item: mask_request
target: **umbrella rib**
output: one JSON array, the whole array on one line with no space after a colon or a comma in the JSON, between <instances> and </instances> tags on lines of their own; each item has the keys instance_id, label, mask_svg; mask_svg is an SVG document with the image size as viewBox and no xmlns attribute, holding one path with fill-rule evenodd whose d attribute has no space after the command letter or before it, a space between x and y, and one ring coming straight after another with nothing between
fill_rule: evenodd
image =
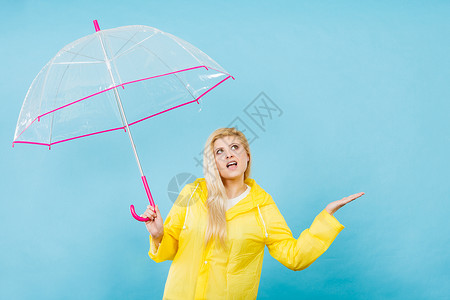
<instances>
[{"instance_id":1,"label":"umbrella rib","mask_svg":"<svg viewBox=\"0 0 450 300\"><path fill-rule=\"evenodd\" d=\"M138 42L134 45L125 51L118 55L113 57L109 60L115 60L121 56L122 56L141 44L155 35L155 33L153 34L139 42ZM116 36L115 36L113 37L120 39L124 39Z\"/></svg>"},{"instance_id":2,"label":"umbrella rib","mask_svg":"<svg viewBox=\"0 0 450 300\"><path fill-rule=\"evenodd\" d=\"M122 46L122 47L119 48L113 56L114 57L116 57L117 54L130 42L132 38L134 38L137 34L139 32L135 32L132 37L125 42ZM110 35L110 37L119 38L121 37L113 36L115 35Z\"/></svg>"},{"instance_id":3,"label":"umbrella rib","mask_svg":"<svg viewBox=\"0 0 450 300\"><path fill-rule=\"evenodd\" d=\"M100 62L100 63L105 61L97 58L82 54L68 50L65 50L65 52L77 55L74 57L79 56L80 56L93 59L96 61ZM86 43L85 47L87 45Z\"/></svg>"},{"instance_id":4,"label":"umbrella rib","mask_svg":"<svg viewBox=\"0 0 450 300\"><path fill-rule=\"evenodd\" d=\"M174 73L187 71L199 68L207 68L204 66L195 66L197 67L193 67L181 70L159 75L149 77L128 82L123 83L103 90L90 95L79 99L67 104L47 112L38 116L37 118L41 118L44 116L71 105L87 99L97 95L122 86L138 82L155 78L170 75Z\"/></svg>"},{"instance_id":5,"label":"umbrella rib","mask_svg":"<svg viewBox=\"0 0 450 300\"><path fill-rule=\"evenodd\" d=\"M27 99L36 81L39 76L47 66L49 66L48 67L45 74L43 88L42 86L41 92L39 98L39 107L38 112L39 110L38 116L41 110L42 102L42 95L45 84L46 86L46 81L48 76L50 67L51 67L51 63L55 58L53 57L40 71L36 77L34 79L26 94L24 103L22 104L21 113L20 112L18 123L19 123L24 108L27 102ZM25 130L35 121L39 117L34 117L36 118L30 123L19 133L15 139L16 139L21 136ZM17 133L17 126L16 128L16 135Z\"/></svg>"},{"instance_id":6,"label":"umbrella rib","mask_svg":"<svg viewBox=\"0 0 450 300\"><path fill-rule=\"evenodd\" d=\"M203 63L194 55L185 47L179 43L176 37L172 35L167 33L162 33L166 35L167 35L181 47L190 54L193 58L197 60L198 63L202 65Z\"/></svg>"},{"instance_id":7,"label":"umbrella rib","mask_svg":"<svg viewBox=\"0 0 450 300\"><path fill-rule=\"evenodd\" d=\"M117 70L117 67L114 60L109 59L106 55L106 51L105 54L105 59L109 60L108 61L108 62L105 61L107 65L112 61L114 65L116 71L116 75L117 75L120 82L121 83L123 83L122 79L120 75ZM126 126L124 118L120 112L120 107L118 102L116 98L115 102L119 113L123 128L126 130ZM104 43L108 43L109 48L111 49L110 45L109 44L109 39L106 39L102 42L100 43L106 42ZM113 83L114 86L115 84L114 79L112 77ZM114 93L118 92L116 91L118 90L114 89ZM102 47L104 46L102 43ZM114 96L115 98L115 95Z\"/></svg>"},{"instance_id":8,"label":"umbrella rib","mask_svg":"<svg viewBox=\"0 0 450 300\"><path fill-rule=\"evenodd\" d=\"M103 61L95 61L91 62L87 61L84 61L80 62L62 62L52 63L55 65L65 65L82 64L100 64L105 62Z\"/></svg>"},{"instance_id":9,"label":"umbrella rib","mask_svg":"<svg viewBox=\"0 0 450 300\"><path fill-rule=\"evenodd\" d=\"M70 66L70 64L68 64L65 69L60 79L56 93L54 99L54 107L56 103L56 102L60 89L61 85L66 74ZM66 51L75 55L72 58L72 62L79 56L83 56L81 55L80 54L80 50L81 51L90 43L86 43L85 45L80 48L79 52ZM50 128L49 141L50 146L52 137L54 120L55 114L52 114Z\"/></svg>"},{"instance_id":10,"label":"umbrella rib","mask_svg":"<svg viewBox=\"0 0 450 300\"><path fill-rule=\"evenodd\" d=\"M122 114L123 120L125 123L127 131L130 141L135 157L141 176L141 178L145 178L144 175L140 162L134 142L131 133L125 113L121 102L120 96L118 92L117 88L113 89L116 100L118 103L120 107L120 113ZM102 39L102 32L100 31L98 35L105 59L107 68L111 78L112 84L115 85L115 82L114 77L112 73L110 61L107 54L104 43ZM152 201L151 196L149 197L150 203L152 203ZM149 195L149 193L146 194Z\"/></svg>"},{"instance_id":11,"label":"umbrella rib","mask_svg":"<svg viewBox=\"0 0 450 300\"><path fill-rule=\"evenodd\" d=\"M141 44L156 34L152 34L152 35L146 38L139 42L135 42L135 45L134 45L130 48L119 55L109 60L115 62L116 59L121 56L132 50L133 48L137 47L141 47L156 57L160 62L166 66L168 70L173 71L161 58L152 51L146 47ZM191 96L194 100L196 98L195 97L182 80L175 73L174 75ZM184 49L199 62L199 66L203 64L190 52L180 44L176 41L175 42ZM122 39L124 39L120 37L114 36L115 38ZM126 41L128 43L133 37Z\"/></svg>"},{"instance_id":12,"label":"umbrella rib","mask_svg":"<svg viewBox=\"0 0 450 300\"><path fill-rule=\"evenodd\" d=\"M173 71L161 58L152 51L146 47L142 45L141 44L147 40L155 35L157 33L153 33L153 34L139 42L135 42L135 45L134 45L119 55L112 58L109 60L114 62L117 58L127 53L136 47L141 47L156 57L160 62L166 66L168 70ZM199 64L199 65L203 65L201 61L194 55L185 47L176 40L176 38L172 38L172 35L168 34L171 40L178 44L181 47L195 59ZM193 99L197 99L196 98L193 94L187 87L187 86L178 75L174 74L174 75L181 84L187 91L191 96ZM132 39L136 34L134 36L127 40L126 41L125 46L129 41L133 40ZM117 36L111 36L116 38L126 40L122 38ZM123 45L122 48L117 51L116 54L124 47ZM166 33L162 32L161 33L161 34L166 35ZM218 71L222 74L224 72Z\"/></svg>"},{"instance_id":13,"label":"umbrella rib","mask_svg":"<svg viewBox=\"0 0 450 300\"><path fill-rule=\"evenodd\" d=\"M138 45L143 48L147 51L154 55L159 61L167 67L167 69L173 72L173 70L157 55L152 51L146 47L141 45ZM185 84L176 73L173 73L174 76L178 79L181 84L188 92L191 95L193 99L196 99L194 95L192 93L187 87ZM200 64L201 66L201 63Z\"/></svg>"},{"instance_id":14,"label":"umbrella rib","mask_svg":"<svg viewBox=\"0 0 450 300\"><path fill-rule=\"evenodd\" d=\"M227 75L229 76L225 78L206 91L196 99L187 102L173 107L146 117L134 122L130 123L129 126L131 126L135 124L156 116L176 108L195 102L204 96L219 85L230 78L234 78L230 75ZM118 130L123 129L123 127L116 127L118 128L114 128L96 132L91 133L62 140L57 141L50 144L41 143L28 141L14 141L13 144L16 143L20 143L33 144L49 146L64 142L65 142L76 139L89 136ZM34 122L37 118L33 121Z\"/></svg>"},{"instance_id":15,"label":"umbrella rib","mask_svg":"<svg viewBox=\"0 0 450 300\"><path fill-rule=\"evenodd\" d=\"M221 84L228 79L233 77L231 75L227 75L229 76L225 78L224 79L217 83L202 94L198 97L191 101L173 107L160 112L147 117L141 119L137 121L133 122L129 124L130 126L140 122L148 119L157 115L168 111L182 106L187 104L192 103L197 101L208 93L219 85Z\"/></svg>"},{"instance_id":16,"label":"umbrella rib","mask_svg":"<svg viewBox=\"0 0 450 300\"><path fill-rule=\"evenodd\" d=\"M42 86L40 97L39 106L39 113L41 112L43 97L45 87L46 87L48 76L50 72L50 70L53 64L52 62L56 59L55 58L54 56L51 61L48 63L49 67L48 66L47 72L45 76L44 83Z\"/></svg>"}]
</instances>

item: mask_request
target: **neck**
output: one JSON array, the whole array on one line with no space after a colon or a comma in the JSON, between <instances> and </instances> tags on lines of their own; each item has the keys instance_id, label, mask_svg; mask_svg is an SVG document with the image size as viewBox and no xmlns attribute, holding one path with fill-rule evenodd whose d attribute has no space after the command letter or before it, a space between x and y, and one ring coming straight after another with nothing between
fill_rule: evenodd
<instances>
[{"instance_id":1,"label":"neck","mask_svg":"<svg viewBox=\"0 0 450 300\"><path fill-rule=\"evenodd\" d=\"M246 189L246 186L244 182L243 175L239 177L231 179L222 179L228 198L229 199L236 197L243 193Z\"/></svg>"}]
</instances>

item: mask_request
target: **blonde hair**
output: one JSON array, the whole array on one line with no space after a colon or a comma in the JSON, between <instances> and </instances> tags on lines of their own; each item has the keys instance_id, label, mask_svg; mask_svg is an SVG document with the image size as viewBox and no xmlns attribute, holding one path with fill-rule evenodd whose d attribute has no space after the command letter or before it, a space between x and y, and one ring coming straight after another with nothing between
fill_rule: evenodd
<instances>
[{"instance_id":1,"label":"blonde hair","mask_svg":"<svg viewBox=\"0 0 450 300\"><path fill-rule=\"evenodd\" d=\"M227 232L226 227L225 208L225 204L228 197L215 161L214 148L214 142L222 137L232 136L236 137L240 142L247 153L249 159L247 167L244 173L244 181L250 176L251 166L251 156L249 144L244 134L234 127L230 128L220 128L215 130L208 138L205 144L203 158L203 168L208 194L207 200L208 220L205 237L205 245L214 239L218 239L222 247L225 248L225 243Z\"/></svg>"}]
</instances>

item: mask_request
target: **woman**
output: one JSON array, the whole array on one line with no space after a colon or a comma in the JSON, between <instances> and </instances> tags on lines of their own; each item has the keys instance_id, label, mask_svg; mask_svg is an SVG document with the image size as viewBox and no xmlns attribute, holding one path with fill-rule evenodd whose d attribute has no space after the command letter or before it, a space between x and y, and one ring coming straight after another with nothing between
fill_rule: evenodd
<instances>
[{"instance_id":1,"label":"woman","mask_svg":"<svg viewBox=\"0 0 450 300\"><path fill-rule=\"evenodd\" d=\"M173 259L165 286L164 299L255 299L257 295L265 246L267 246L271 255L285 266L293 270L304 270L326 251L340 231L344 228L332 215L341 207L365 193L359 193L328 204L324 210L317 215L310 228L303 231L297 240L295 239L270 195L266 192L250 177L251 159L249 144L243 133L234 128L219 128L210 135L205 145L203 165L205 178L199 178L184 187L170 211L164 223L157 205L153 209L150 205L142 216L151 219L145 223L150 235L150 247L149 256L156 262Z\"/></svg>"}]
</instances>

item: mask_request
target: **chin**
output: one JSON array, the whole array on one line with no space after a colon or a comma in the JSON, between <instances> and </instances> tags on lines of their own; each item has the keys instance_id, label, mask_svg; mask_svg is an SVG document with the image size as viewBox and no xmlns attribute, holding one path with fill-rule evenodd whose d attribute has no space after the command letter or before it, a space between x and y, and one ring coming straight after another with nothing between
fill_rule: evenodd
<instances>
[{"instance_id":1,"label":"chin","mask_svg":"<svg viewBox=\"0 0 450 300\"><path fill-rule=\"evenodd\" d=\"M244 172L240 173L232 174L224 174L222 175L221 173L221 177L224 179L234 179L242 177L244 174Z\"/></svg>"}]
</instances>

